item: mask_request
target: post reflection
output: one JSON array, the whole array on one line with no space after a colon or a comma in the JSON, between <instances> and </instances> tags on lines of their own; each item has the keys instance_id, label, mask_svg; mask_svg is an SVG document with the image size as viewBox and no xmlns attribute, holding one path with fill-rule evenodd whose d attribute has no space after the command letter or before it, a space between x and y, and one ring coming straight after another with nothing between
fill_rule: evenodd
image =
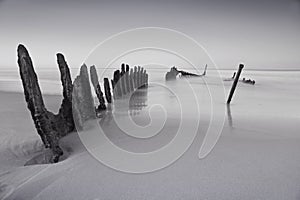
<instances>
[{"instance_id":1,"label":"post reflection","mask_svg":"<svg viewBox=\"0 0 300 200\"><path fill-rule=\"evenodd\" d=\"M142 109L146 107L147 105L148 90L146 89L140 89L136 91L132 94L132 95L129 100L129 114L132 115L138 115Z\"/></svg>"},{"instance_id":2,"label":"post reflection","mask_svg":"<svg viewBox=\"0 0 300 200\"><path fill-rule=\"evenodd\" d=\"M135 116L139 114L147 105L148 92L147 88L145 89L139 89L132 93L133 94L129 97L124 98L116 100L111 104L107 104L107 108L106 111L102 112L100 116L97 116L101 119L99 121L100 125L108 125L113 122L114 115L120 116L120 117L129 115L131 116Z\"/></svg>"},{"instance_id":3,"label":"post reflection","mask_svg":"<svg viewBox=\"0 0 300 200\"><path fill-rule=\"evenodd\" d=\"M233 128L233 121L232 117L230 104L226 104L227 106L227 113L228 123L231 128Z\"/></svg>"}]
</instances>

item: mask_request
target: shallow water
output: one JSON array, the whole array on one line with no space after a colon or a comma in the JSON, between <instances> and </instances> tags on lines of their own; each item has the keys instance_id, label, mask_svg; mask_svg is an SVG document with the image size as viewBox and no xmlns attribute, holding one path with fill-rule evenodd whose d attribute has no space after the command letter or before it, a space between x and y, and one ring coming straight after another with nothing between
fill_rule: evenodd
<instances>
[{"instance_id":1,"label":"shallow water","mask_svg":"<svg viewBox=\"0 0 300 200\"><path fill-rule=\"evenodd\" d=\"M175 108L179 106L180 101L188 101L192 98L197 98L199 108L202 115L231 115L232 122L229 124L236 124L237 119L244 119L254 120L260 118L271 120L277 118L284 120L299 121L300 115L300 109L299 105L300 99L300 71L243 71L241 77L249 78L256 81L256 85L250 85L239 82L230 107L224 106L233 81L223 81L223 79L230 78L234 71L230 70L208 70L207 75L203 78L191 78L186 81L182 80L178 80L175 82L165 82L164 75L167 69L159 68L145 68L148 72L150 81L145 108L152 108L154 104L162 104L169 112L173 111L178 114ZM54 94L61 95L62 86L60 82L59 71L56 69L37 69L37 73L43 94ZM17 69L0 69L0 90L4 91L23 92L20 77ZM104 76L112 76L113 70L111 69L105 71L98 69L99 77ZM76 76L78 69L71 69L73 80ZM177 100L179 94L181 99ZM196 105L190 105L191 108Z\"/></svg>"}]
</instances>

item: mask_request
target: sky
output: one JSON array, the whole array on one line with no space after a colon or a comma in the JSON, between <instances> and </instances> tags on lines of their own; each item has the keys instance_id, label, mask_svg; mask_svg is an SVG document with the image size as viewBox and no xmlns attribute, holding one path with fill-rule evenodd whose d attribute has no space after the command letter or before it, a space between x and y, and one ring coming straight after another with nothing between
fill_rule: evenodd
<instances>
[{"instance_id":1,"label":"sky","mask_svg":"<svg viewBox=\"0 0 300 200\"><path fill-rule=\"evenodd\" d=\"M112 35L130 29L142 27L160 27L173 29L184 33L193 38L205 48L219 68L236 68L239 62L243 62L248 68L259 69L300 69L300 0L294 0L197 0L187 0L183 1L175 0L164 0L140 1L136 0L124 1L107 0L103 1L89 0L82 1L76 0L0 0L0 68L17 68L16 48L19 43L23 43L29 50L36 67L50 67L57 66L55 54L59 51L63 53L71 67L79 67L87 55L96 45Z\"/></svg>"}]
</instances>

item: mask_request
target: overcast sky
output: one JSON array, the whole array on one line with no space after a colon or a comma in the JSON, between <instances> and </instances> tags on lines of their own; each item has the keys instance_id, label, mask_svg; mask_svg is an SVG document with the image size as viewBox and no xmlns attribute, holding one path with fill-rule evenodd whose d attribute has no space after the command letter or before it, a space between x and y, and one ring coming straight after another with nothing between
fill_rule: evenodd
<instances>
[{"instance_id":1,"label":"overcast sky","mask_svg":"<svg viewBox=\"0 0 300 200\"><path fill-rule=\"evenodd\" d=\"M0 67L16 67L16 49L19 42L25 44L32 56L36 67L49 67L56 66L55 53L60 52L64 53L71 67L78 67L93 47L111 35L129 29L148 26L163 27L178 30L192 37L205 47L218 66L222 68L235 68L239 62L243 62L250 68L295 68L300 69L300 0L251 0L247 1L241 0L209 0L199 1L195 0L175 1L168 0L160 1L119 1L71 0L0 0Z\"/></svg>"}]
</instances>

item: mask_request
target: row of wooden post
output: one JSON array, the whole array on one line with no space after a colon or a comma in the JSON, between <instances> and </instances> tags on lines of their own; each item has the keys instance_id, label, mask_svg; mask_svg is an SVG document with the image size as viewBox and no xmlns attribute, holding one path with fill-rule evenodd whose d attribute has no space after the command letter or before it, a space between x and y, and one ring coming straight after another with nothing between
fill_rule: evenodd
<instances>
[{"instance_id":1,"label":"row of wooden post","mask_svg":"<svg viewBox=\"0 0 300 200\"><path fill-rule=\"evenodd\" d=\"M129 65L123 63L121 66L121 70L115 70L113 75L113 79L111 79L111 84L113 89L112 93L114 99L119 99L131 93L140 88L144 88L148 86L148 75L146 71L143 67L138 66L130 69ZM98 80L97 72L95 66L90 66L90 73L91 81L93 86L99 102L99 106L96 108L98 111L105 110L106 108L103 92L101 90L100 84ZM112 97L109 80L108 78L104 78L104 92L107 103L112 103Z\"/></svg>"},{"instance_id":2,"label":"row of wooden post","mask_svg":"<svg viewBox=\"0 0 300 200\"><path fill-rule=\"evenodd\" d=\"M136 67L130 69L129 65L123 63L122 65L121 63L121 70L115 70L114 73L113 78L111 81L113 89L113 95L114 99L118 99L123 97L133 92L137 89L142 88L144 88L148 86L148 75L146 71L143 67L137 66L139 67L135 66Z\"/></svg>"}]
</instances>

